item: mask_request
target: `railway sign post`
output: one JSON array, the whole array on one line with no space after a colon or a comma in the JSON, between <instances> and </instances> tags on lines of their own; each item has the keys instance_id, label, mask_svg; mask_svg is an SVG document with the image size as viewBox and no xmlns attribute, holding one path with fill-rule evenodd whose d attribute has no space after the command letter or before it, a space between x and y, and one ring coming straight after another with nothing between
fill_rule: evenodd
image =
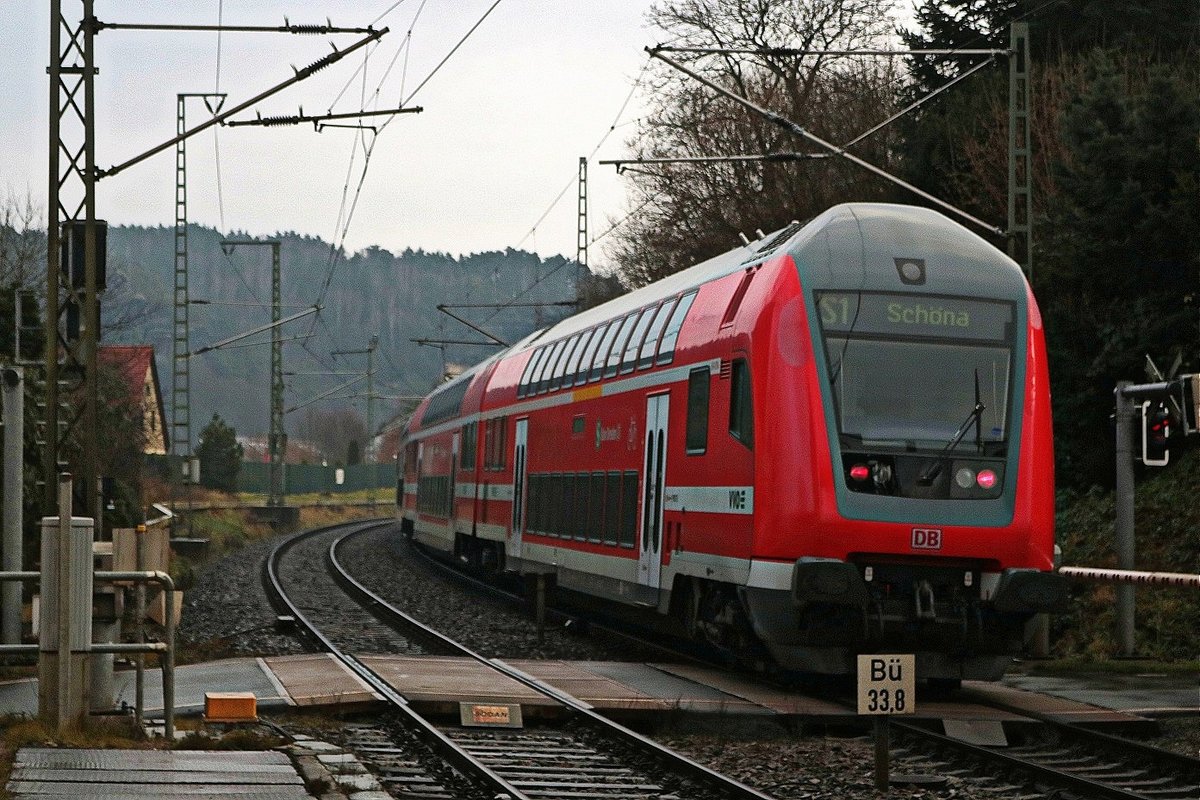
<instances>
[{"instance_id":1,"label":"railway sign post","mask_svg":"<svg viewBox=\"0 0 1200 800\"><path fill-rule=\"evenodd\" d=\"M875 744L875 784L877 791L887 791L889 787L890 771L890 749L888 720L891 715L915 713L915 656L911 654L869 654L857 656L857 714L875 716L874 734Z\"/></svg>"}]
</instances>

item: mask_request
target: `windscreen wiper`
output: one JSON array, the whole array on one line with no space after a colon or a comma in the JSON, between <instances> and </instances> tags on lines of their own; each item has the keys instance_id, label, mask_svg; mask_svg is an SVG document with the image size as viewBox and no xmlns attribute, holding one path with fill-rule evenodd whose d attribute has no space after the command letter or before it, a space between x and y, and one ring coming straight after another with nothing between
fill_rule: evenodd
<instances>
[{"instance_id":1,"label":"windscreen wiper","mask_svg":"<svg viewBox=\"0 0 1200 800\"><path fill-rule=\"evenodd\" d=\"M918 478L918 484L924 486L931 485L934 479L940 474L945 456L956 447L973 424L976 431L976 445L978 450L982 451L982 439L981 422L982 414L986 407L981 401L978 368L974 373L974 386L975 400L974 407L950 440L938 455L922 472Z\"/></svg>"}]
</instances>

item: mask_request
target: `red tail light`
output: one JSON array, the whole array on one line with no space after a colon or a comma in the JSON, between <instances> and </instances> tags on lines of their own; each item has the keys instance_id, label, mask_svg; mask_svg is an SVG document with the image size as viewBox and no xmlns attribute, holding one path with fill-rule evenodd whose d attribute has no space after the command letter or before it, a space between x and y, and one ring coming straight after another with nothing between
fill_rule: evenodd
<instances>
[{"instance_id":1,"label":"red tail light","mask_svg":"<svg viewBox=\"0 0 1200 800\"><path fill-rule=\"evenodd\" d=\"M856 481L866 481L870 476L870 470L868 466L863 464L857 464L852 466L849 473L851 478Z\"/></svg>"}]
</instances>

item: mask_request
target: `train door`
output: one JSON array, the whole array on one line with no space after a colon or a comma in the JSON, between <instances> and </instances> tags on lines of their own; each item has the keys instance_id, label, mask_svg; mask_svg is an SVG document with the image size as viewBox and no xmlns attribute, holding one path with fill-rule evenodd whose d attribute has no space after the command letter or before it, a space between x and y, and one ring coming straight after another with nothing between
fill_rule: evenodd
<instances>
[{"instance_id":1,"label":"train door","mask_svg":"<svg viewBox=\"0 0 1200 800\"><path fill-rule=\"evenodd\" d=\"M453 544L455 537L455 520L457 516L457 482L458 460L460 449L460 433L453 433L452 440L450 466L450 473L448 489L448 536Z\"/></svg>"},{"instance_id":2,"label":"train door","mask_svg":"<svg viewBox=\"0 0 1200 800\"><path fill-rule=\"evenodd\" d=\"M526 460L528 419L520 419L515 422L514 449L513 496L510 528L507 552L509 556L520 557L525 510Z\"/></svg>"},{"instance_id":3,"label":"train door","mask_svg":"<svg viewBox=\"0 0 1200 800\"><path fill-rule=\"evenodd\" d=\"M414 520L422 507L421 485L422 481L424 444L420 441L417 445L416 476L416 483L415 496L416 505L414 511Z\"/></svg>"},{"instance_id":4,"label":"train door","mask_svg":"<svg viewBox=\"0 0 1200 800\"><path fill-rule=\"evenodd\" d=\"M657 589L660 585L662 542L663 498L665 482L668 422L669 394L653 395L647 399L645 462L642 499L641 532L639 563L639 583Z\"/></svg>"}]
</instances>

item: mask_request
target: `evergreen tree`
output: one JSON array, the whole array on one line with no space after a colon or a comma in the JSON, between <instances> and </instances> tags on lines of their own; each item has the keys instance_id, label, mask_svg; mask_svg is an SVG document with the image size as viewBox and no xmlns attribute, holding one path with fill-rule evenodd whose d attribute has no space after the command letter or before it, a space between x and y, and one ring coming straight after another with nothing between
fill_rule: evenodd
<instances>
[{"instance_id":1,"label":"evergreen tree","mask_svg":"<svg viewBox=\"0 0 1200 800\"><path fill-rule=\"evenodd\" d=\"M196 454L200 461L201 485L230 493L237 492L237 481L243 455L243 447L236 439L236 431L214 413L212 420L201 432Z\"/></svg>"},{"instance_id":2,"label":"evergreen tree","mask_svg":"<svg viewBox=\"0 0 1200 800\"><path fill-rule=\"evenodd\" d=\"M1181 354L1185 372L1196 371L1197 280L1200 275L1200 151L1195 144L1200 125L1200 78L1176 74L1165 65L1148 66L1098 50L1091 58L1086 89L1066 107L1061 125L1067 157L1056 167L1057 194L1048 201L1046 223L1041 226L1041 259L1046 268L1034 277L1046 319L1051 358L1061 474L1085 482L1109 483L1112 472L1112 437L1107 425L1113 387L1119 379L1142 380L1145 355L1167 365Z\"/></svg>"}]
</instances>

